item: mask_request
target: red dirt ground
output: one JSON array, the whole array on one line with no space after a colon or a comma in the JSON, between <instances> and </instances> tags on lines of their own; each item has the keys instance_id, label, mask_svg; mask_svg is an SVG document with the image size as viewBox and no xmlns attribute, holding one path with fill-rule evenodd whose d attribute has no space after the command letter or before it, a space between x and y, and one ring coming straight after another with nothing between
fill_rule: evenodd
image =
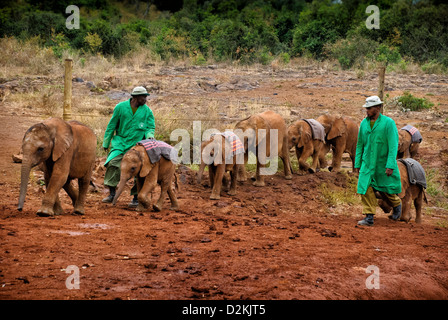
<instances>
[{"instance_id":1,"label":"red dirt ground","mask_svg":"<svg viewBox=\"0 0 448 320\"><path fill-rule=\"evenodd\" d=\"M41 119L14 115L2 109L0 116L0 138L3 151L0 156L0 299L247 299L448 299L448 229L437 223L441 216L424 214L422 224L389 221L385 213L377 214L374 227L359 227L355 223L362 218L359 206L344 205L331 208L322 199L320 185L324 183L338 191L347 186L347 175L323 171L313 175L295 175L291 181L284 180L282 173L266 178L267 184L264 188L253 187L249 181L239 184L236 197L223 193L220 201L209 201L210 188L195 183L194 172L182 167L178 169L180 181L179 202L181 210L177 212L170 211L167 199L163 211L138 213L126 207L130 199L129 193L123 194L116 207L101 203L105 191L88 193L85 216L71 216L71 205L67 196L62 196L65 214L51 218L42 218L35 215L41 200L41 188L31 179L23 212L17 212L20 164L12 164L11 155L19 151L22 137L27 128ZM446 132L422 131L422 135L431 137L420 153L426 164L446 168L446 162L439 155L440 149L431 148L431 143L439 141L446 147ZM66 289L66 267L76 265L80 271L80 289ZM379 268L379 289L368 289L366 268L373 265ZM333 88L339 98L357 94ZM263 82L259 89L244 93L255 96L267 88ZM277 90L297 90L298 81Z\"/></svg>"}]
</instances>

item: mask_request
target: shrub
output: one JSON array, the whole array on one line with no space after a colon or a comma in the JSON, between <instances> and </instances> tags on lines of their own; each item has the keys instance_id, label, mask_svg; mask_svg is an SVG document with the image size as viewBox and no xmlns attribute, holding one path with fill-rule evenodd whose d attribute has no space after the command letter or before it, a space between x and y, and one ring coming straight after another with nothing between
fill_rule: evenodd
<instances>
[{"instance_id":1,"label":"shrub","mask_svg":"<svg viewBox=\"0 0 448 320\"><path fill-rule=\"evenodd\" d=\"M408 109L412 111L418 111L431 108L435 105L428 100L429 99L423 98L418 98L413 96L413 95L406 91L398 100L401 104L401 105L404 109Z\"/></svg>"}]
</instances>

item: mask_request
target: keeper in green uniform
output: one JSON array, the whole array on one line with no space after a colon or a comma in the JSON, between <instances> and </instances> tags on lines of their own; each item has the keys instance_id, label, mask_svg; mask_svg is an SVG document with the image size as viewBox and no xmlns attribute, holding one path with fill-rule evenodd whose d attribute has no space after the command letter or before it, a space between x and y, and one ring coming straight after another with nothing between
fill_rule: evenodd
<instances>
[{"instance_id":1,"label":"keeper in green uniform","mask_svg":"<svg viewBox=\"0 0 448 320\"><path fill-rule=\"evenodd\" d=\"M401 193L401 181L396 158L398 147L398 131L394 120L380 113L383 102L376 96L371 96L366 99L366 103L362 106L366 109L366 117L361 123L359 131L356 151L355 166L355 171L359 172L359 176L357 188L357 193L361 194L361 198L363 207L363 213L367 216L357 224L362 225L372 226L374 221L374 216L378 202L375 196L374 190L383 192L392 204L393 208L393 214L388 217L394 220L398 220L401 215L401 201L397 194Z\"/></svg>"},{"instance_id":2,"label":"keeper in green uniform","mask_svg":"<svg viewBox=\"0 0 448 320\"><path fill-rule=\"evenodd\" d=\"M104 181L104 185L108 187L110 191L109 196L103 199L102 202L107 203L111 203L115 195L116 188L120 179L120 169L121 161L125 153L141 140L154 137L155 127L155 122L153 112L146 104L146 100L149 94L144 87L135 87L132 92L130 99L119 103L115 106L112 117L109 122L105 132L103 143L103 148L107 151L111 145L110 151L105 163L106 171ZM135 207L138 205L136 184L130 192L134 196L132 201L128 206Z\"/></svg>"}]
</instances>

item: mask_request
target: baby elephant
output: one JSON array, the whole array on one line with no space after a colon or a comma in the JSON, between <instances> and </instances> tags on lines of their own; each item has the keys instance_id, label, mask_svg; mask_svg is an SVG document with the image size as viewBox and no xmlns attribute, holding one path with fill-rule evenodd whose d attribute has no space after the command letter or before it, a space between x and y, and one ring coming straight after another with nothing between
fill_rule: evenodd
<instances>
[{"instance_id":1,"label":"baby elephant","mask_svg":"<svg viewBox=\"0 0 448 320\"><path fill-rule=\"evenodd\" d=\"M402 159L398 160L398 166L400 173L402 188L402 192L398 195L402 202L402 212L400 220L409 222L411 218L410 212L412 201L416 209L416 214L415 223L421 223L422 215L422 210L423 200L428 203L424 190L426 187L426 179L424 175L424 170L418 162L410 158L407 159ZM379 198L378 203L385 213L389 213L393 206L388 202L387 197L383 197L379 191L377 194L377 198ZM419 173L414 173L414 170L418 170ZM415 182L413 184L409 181Z\"/></svg>"},{"instance_id":2,"label":"baby elephant","mask_svg":"<svg viewBox=\"0 0 448 320\"><path fill-rule=\"evenodd\" d=\"M150 152L157 150L161 144L167 150L173 148L163 142L152 139L140 141L137 145L130 149L124 156L121 163L121 171L120 182L115 196L113 200L113 205L115 205L128 180L137 176L138 202L137 211L143 211L149 207L150 203L148 196L154 189L158 183L161 187L161 192L157 203L152 206L155 211L161 211L166 193L168 193L171 203L171 210L177 211L179 207L176 196L172 188L172 182L174 177L176 188L178 190L177 178L175 174L175 165L172 161L167 159L159 153L155 159L149 155L145 146L149 148ZM157 146L152 148L150 146Z\"/></svg>"}]
</instances>

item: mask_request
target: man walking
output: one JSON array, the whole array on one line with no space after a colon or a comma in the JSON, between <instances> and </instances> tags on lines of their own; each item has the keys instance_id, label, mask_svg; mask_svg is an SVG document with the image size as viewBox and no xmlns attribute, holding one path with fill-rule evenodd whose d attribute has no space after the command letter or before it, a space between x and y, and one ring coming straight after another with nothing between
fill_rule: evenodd
<instances>
[{"instance_id":1,"label":"man walking","mask_svg":"<svg viewBox=\"0 0 448 320\"><path fill-rule=\"evenodd\" d=\"M103 148L107 151L111 143L111 148L105 163L106 171L104 181L104 185L108 187L110 192L108 197L104 198L102 202L107 203L111 203L115 195L116 188L120 179L120 169L121 161L125 153L137 143L142 140L154 137L155 127L155 122L153 112L146 104L146 100L149 94L144 87L135 87L132 92L130 99L119 103L115 106L112 117L109 122L104 135ZM138 205L136 184L130 192L134 196L132 201L129 206L134 208Z\"/></svg>"},{"instance_id":2,"label":"man walking","mask_svg":"<svg viewBox=\"0 0 448 320\"><path fill-rule=\"evenodd\" d=\"M395 122L390 118L381 114L381 109L383 102L376 96L371 96L366 99L366 103L362 106L366 109L366 117L361 123L357 143L355 163L355 171L359 172L359 176L357 188L357 193L361 194L361 198L363 206L363 212L366 216L364 219L358 222L359 225L372 226L374 222L374 215L376 211L377 201L374 191L376 190L384 193L393 206L393 213L389 218L397 221L401 215L401 201L397 194L401 193L401 181L396 159L398 144L398 132Z\"/></svg>"}]
</instances>

